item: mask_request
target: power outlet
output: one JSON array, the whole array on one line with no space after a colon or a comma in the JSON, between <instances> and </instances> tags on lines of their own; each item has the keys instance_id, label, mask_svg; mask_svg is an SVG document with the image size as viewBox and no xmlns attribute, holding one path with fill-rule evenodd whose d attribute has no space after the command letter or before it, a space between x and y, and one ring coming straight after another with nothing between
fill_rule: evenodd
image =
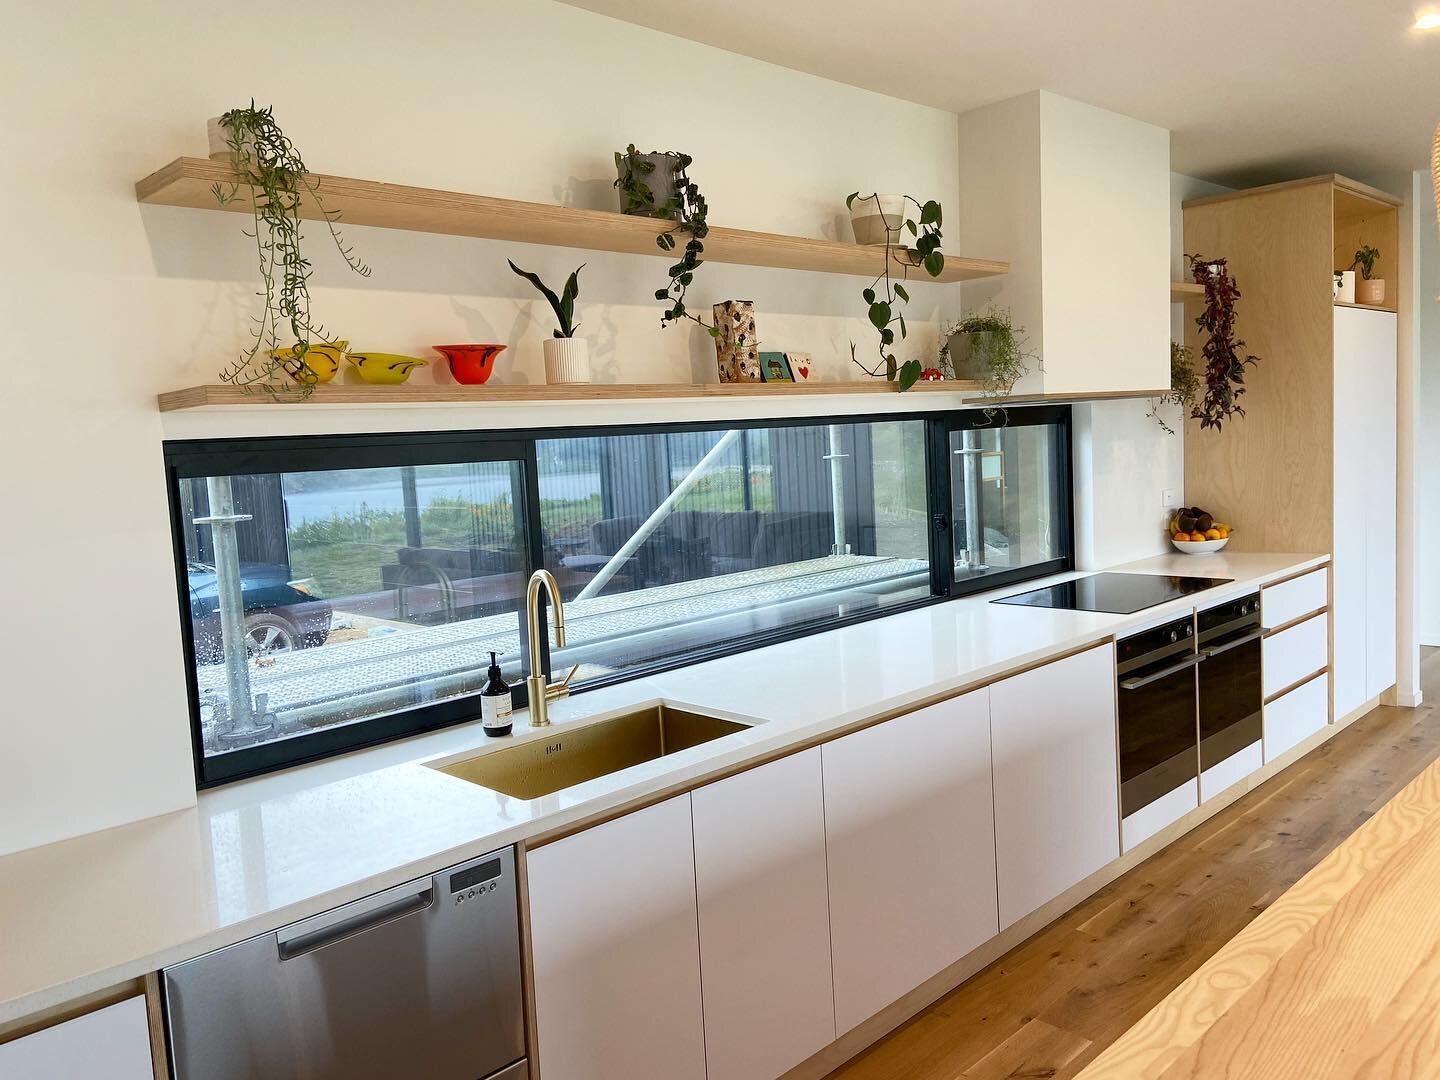
<instances>
[{"instance_id":1,"label":"power outlet","mask_svg":"<svg viewBox=\"0 0 1440 1080\"><path fill-rule=\"evenodd\" d=\"M1179 505L1176 493L1173 489L1164 489L1162 492L1162 509L1176 509Z\"/></svg>"}]
</instances>

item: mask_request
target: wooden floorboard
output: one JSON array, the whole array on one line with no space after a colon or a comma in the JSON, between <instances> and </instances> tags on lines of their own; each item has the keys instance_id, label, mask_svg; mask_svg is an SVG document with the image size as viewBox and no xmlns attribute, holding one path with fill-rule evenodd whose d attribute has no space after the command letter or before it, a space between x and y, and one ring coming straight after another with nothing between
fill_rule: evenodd
<instances>
[{"instance_id":1,"label":"wooden floorboard","mask_svg":"<svg viewBox=\"0 0 1440 1080\"><path fill-rule=\"evenodd\" d=\"M1286 770L1075 907L831 1075L829 1080L955 1080L1073 1077L1393 797L1440 754L1440 715L1428 704L1418 709L1378 708ZM1440 650L1427 650L1421 675L1427 700L1440 701Z\"/></svg>"}]
</instances>

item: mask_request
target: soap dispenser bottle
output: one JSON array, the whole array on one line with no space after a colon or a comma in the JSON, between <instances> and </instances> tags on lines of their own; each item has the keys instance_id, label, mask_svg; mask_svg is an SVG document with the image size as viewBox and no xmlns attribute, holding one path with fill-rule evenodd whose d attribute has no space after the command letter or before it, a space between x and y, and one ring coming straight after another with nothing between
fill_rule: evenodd
<instances>
[{"instance_id":1,"label":"soap dispenser bottle","mask_svg":"<svg viewBox=\"0 0 1440 1080\"><path fill-rule=\"evenodd\" d=\"M490 651L491 662L488 669L488 681L481 693L482 727L487 736L507 736L511 734L513 722L512 715L513 705L511 689L503 679L496 652Z\"/></svg>"}]
</instances>

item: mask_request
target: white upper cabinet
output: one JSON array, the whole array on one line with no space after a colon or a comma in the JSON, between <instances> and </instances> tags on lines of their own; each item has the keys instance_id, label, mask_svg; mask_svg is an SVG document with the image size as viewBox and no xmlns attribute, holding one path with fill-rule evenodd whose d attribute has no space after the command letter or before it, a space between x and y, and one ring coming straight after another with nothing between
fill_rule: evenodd
<instances>
[{"instance_id":1,"label":"white upper cabinet","mask_svg":"<svg viewBox=\"0 0 1440 1080\"><path fill-rule=\"evenodd\" d=\"M822 747L837 1032L843 1034L992 937L997 931L988 691L979 690L850 734Z\"/></svg>"},{"instance_id":2,"label":"white upper cabinet","mask_svg":"<svg viewBox=\"0 0 1440 1080\"><path fill-rule=\"evenodd\" d=\"M1119 788L1116 737L1114 648L1107 644L996 683L990 688L994 778L994 807L1001 929L1009 926L1119 856Z\"/></svg>"},{"instance_id":3,"label":"white upper cabinet","mask_svg":"<svg viewBox=\"0 0 1440 1080\"><path fill-rule=\"evenodd\" d=\"M708 1080L769 1080L784 1073L835 1039L820 748L812 748L695 790L692 799L707 1072Z\"/></svg>"},{"instance_id":4,"label":"white upper cabinet","mask_svg":"<svg viewBox=\"0 0 1440 1080\"><path fill-rule=\"evenodd\" d=\"M962 286L964 308L975 311L991 303L1010 310L1045 364L1020 384L1021 391L1055 393L1152 390L1169 386L1171 238L1169 131L1041 90L960 115L960 208L958 233L966 250L991 252L1012 262L1007 276Z\"/></svg>"},{"instance_id":5,"label":"white upper cabinet","mask_svg":"<svg viewBox=\"0 0 1440 1080\"><path fill-rule=\"evenodd\" d=\"M706 1080L690 795L686 794L599 825L529 852L527 868L539 1066L547 1080L635 1080L640 1077L664 1077L668 1080Z\"/></svg>"},{"instance_id":6,"label":"white upper cabinet","mask_svg":"<svg viewBox=\"0 0 1440 1080\"><path fill-rule=\"evenodd\" d=\"M7 1080L74 1080L85 1077L108 1080L154 1080L145 998L138 996L0 1045L0 1078Z\"/></svg>"}]
</instances>

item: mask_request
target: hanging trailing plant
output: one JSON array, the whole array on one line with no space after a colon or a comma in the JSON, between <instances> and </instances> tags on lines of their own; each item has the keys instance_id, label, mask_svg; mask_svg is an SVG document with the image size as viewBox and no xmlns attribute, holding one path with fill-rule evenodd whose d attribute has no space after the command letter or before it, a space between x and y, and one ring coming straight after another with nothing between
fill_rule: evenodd
<instances>
[{"instance_id":1,"label":"hanging trailing plant","mask_svg":"<svg viewBox=\"0 0 1440 1080\"><path fill-rule=\"evenodd\" d=\"M903 340L907 334L907 325L899 305L909 303L909 295L903 283L891 279L897 256L903 256L905 266L920 266L932 277L938 277L944 269L944 256L940 250L942 215L941 205L935 200L921 202L909 195L901 196L903 207L914 206L919 216L912 217L902 209L899 225L885 227L883 271L862 293L870 323L878 332L878 362L870 367L858 360L856 344L851 343L852 361L868 375L898 382L900 391L908 390L920 377L924 367L917 358L899 364L893 351L897 336ZM857 191L847 197L846 204L853 214L856 201L873 201L877 212L883 214L881 197L878 193L862 196ZM914 240L912 248L902 247L899 242L902 231L908 230Z\"/></svg>"},{"instance_id":2,"label":"hanging trailing plant","mask_svg":"<svg viewBox=\"0 0 1440 1080\"><path fill-rule=\"evenodd\" d=\"M222 207L240 196L242 188L253 191L253 234L260 268L262 309L253 319L252 341L235 362L221 370L219 378L247 390L260 385L273 394L288 389L307 397L316 382L304 357L312 342L332 343L330 336L312 319L308 283L314 268L303 253L300 210L303 197L320 209L334 245L352 272L368 277L371 271L344 241L337 226L340 212L327 210L297 149L274 120L272 107L257 108L252 100L249 107L230 110L218 119L234 164L235 180L227 184L215 183L211 190ZM294 376L295 383L277 386L271 381L280 370ZM281 348L286 331L294 340L294 345Z\"/></svg>"},{"instance_id":3,"label":"hanging trailing plant","mask_svg":"<svg viewBox=\"0 0 1440 1080\"><path fill-rule=\"evenodd\" d=\"M1031 363L1039 360L1037 354L1029 348L1023 327L1015 327L1009 310L992 309L977 313L972 313L944 328L939 352L940 366L950 378L979 380L982 395L989 400L1010 396L1017 382L1031 371Z\"/></svg>"},{"instance_id":4,"label":"hanging trailing plant","mask_svg":"<svg viewBox=\"0 0 1440 1080\"><path fill-rule=\"evenodd\" d=\"M1242 296L1236 282L1230 277L1225 260L1187 254L1194 280L1205 288L1206 300L1204 310L1196 318L1196 325L1205 336L1201 346L1204 394L1190 416L1199 421L1202 429L1220 430L1225 420L1246 415L1238 400L1246 391L1244 383L1245 367L1257 365L1259 357L1243 352L1246 343L1235 335L1235 303Z\"/></svg>"},{"instance_id":5,"label":"hanging trailing plant","mask_svg":"<svg viewBox=\"0 0 1440 1080\"><path fill-rule=\"evenodd\" d=\"M1172 341L1170 347L1170 391L1152 399L1148 416L1156 422L1167 434L1174 435L1175 431L1158 412L1162 406L1173 405L1180 407L1182 418L1193 413L1202 391L1201 377L1195 368L1193 350L1183 343Z\"/></svg>"},{"instance_id":6,"label":"hanging trailing plant","mask_svg":"<svg viewBox=\"0 0 1440 1080\"><path fill-rule=\"evenodd\" d=\"M704 240L708 232L708 205L698 186L687 174L694 158L679 152L640 153L633 143L614 155L617 172L615 186L620 194L622 212L671 219L676 224L657 235L656 244L662 251L671 252L677 249L676 232L688 235L679 260L668 268L669 285L655 291L654 297L668 304L661 317L662 328L682 319L693 321L715 339L721 333L717 327L690 311L686 305L687 291L703 258Z\"/></svg>"}]
</instances>

